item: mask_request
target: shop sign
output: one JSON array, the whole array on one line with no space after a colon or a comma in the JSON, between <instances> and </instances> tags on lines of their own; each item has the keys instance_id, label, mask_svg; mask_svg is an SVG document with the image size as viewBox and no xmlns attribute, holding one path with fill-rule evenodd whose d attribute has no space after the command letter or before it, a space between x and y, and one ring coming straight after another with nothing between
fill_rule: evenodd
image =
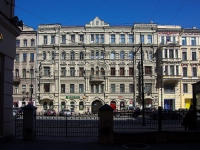
<instances>
[{"instance_id":1,"label":"shop sign","mask_svg":"<svg viewBox=\"0 0 200 150\"><path fill-rule=\"evenodd\" d=\"M124 97L122 96L118 96L119 99L122 99Z\"/></svg>"},{"instance_id":2,"label":"shop sign","mask_svg":"<svg viewBox=\"0 0 200 150\"><path fill-rule=\"evenodd\" d=\"M66 96L66 99L80 99L80 96Z\"/></svg>"},{"instance_id":3,"label":"shop sign","mask_svg":"<svg viewBox=\"0 0 200 150\"><path fill-rule=\"evenodd\" d=\"M3 39L3 35L4 34L0 33L0 38L1 42Z\"/></svg>"}]
</instances>

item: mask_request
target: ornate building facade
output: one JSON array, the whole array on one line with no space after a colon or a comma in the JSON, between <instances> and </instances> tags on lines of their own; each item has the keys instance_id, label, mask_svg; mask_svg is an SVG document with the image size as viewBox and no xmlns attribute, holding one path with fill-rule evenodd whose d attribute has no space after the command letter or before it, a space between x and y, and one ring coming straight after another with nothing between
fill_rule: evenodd
<instances>
[{"instance_id":1,"label":"ornate building facade","mask_svg":"<svg viewBox=\"0 0 200 150\"><path fill-rule=\"evenodd\" d=\"M116 109L121 109L128 106L141 106L141 93L138 91L141 80L138 75L139 73L137 67L140 62L140 52L142 47L144 54L143 57L144 66L143 73L144 71L145 106L149 107L158 105L158 93L156 89L156 76L155 71L156 59L154 53L156 52L157 42L156 24L136 24L133 26L111 26L97 17L85 26L62 26L58 24L51 24L39 25L38 30L38 69L37 80L39 87L37 92L38 98L37 104L40 111L49 108L54 108L57 112L64 108L67 108L74 112L83 113L88 109L95 114L100 106L107 103ZM143 43L141 48L139 42Z\"/></svg>"}]
</instances>

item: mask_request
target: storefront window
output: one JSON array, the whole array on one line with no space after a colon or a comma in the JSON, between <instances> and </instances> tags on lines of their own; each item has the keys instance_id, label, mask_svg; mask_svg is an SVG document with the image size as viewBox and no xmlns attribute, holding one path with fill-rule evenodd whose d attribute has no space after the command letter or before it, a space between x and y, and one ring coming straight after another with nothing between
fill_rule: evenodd
<instances>
[{"instance_id":1,"label":"storefront window","mask_svg":"<svg viewBox=\"0 0 200 150\"><path fill-rule=\"evenodd\" d=\"M53 102L50 102L49 107L51 109L53 109Z\"/></svg>"},{"instance_id":2,"label":"storefront window","mask_svg":"<svg viewBox=\"0 0 200 150\"><path fill-rule=\"evenodd\" d=\"M47 108L47 102L44 102L43 107L44 110L48 109Z\"/></svg>"},{"instance_id":3,"label":"storefront window","mask_svg":"<svg viewBox=\"0 0 200 150\"><path fill-rule=\"evenodd\" d=\"M125 105L124 101L121 101L120 104L120 110L125 109Z\"/></svg>"},{"instance_id":4,"label":"storefront window","mask_svg":"<svg viewBox=\"0 0 200 150\"><path fill-rule=\"evenodd\" d=\"M79 102L79 110L83 110L84 108L84 103L83 102Z\"/></svg>"},{"instance_id":5,"label":"storefront window","mask_svg":"<svg viewBox=\"0 0 200 150\"><path fill-rule=\"evenodd\" d=\"M62 110L66 108L66 103L65 102L61 102L61 108Z\"/></svg>"},{"instance_id":6,"label":"storefront window","mask_svg":"<svg viewBox=\"0 0 200 150\"><path fill-rule=\"evenodd\" d=\"M71 112L74 112L74 106L75 108L74 104L75 105L73 101L71 102L70 103L70 108Z\"/></svg>"}]
</instances>

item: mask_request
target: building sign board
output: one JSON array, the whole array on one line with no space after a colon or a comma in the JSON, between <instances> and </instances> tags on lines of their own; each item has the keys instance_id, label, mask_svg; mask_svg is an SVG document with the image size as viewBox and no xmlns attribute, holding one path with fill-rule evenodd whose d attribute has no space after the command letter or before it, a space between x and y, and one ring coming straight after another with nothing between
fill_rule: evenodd
<instances>
[{"instance_id":1,"label":"building sign board","mask_svg":"<svg viewBox=\"0 0 200 150\"><path fill-rule=\"evenodd\" d=\"M66 99L80 99L80 96L66 96Z\"/></svg>"}]
</instances>

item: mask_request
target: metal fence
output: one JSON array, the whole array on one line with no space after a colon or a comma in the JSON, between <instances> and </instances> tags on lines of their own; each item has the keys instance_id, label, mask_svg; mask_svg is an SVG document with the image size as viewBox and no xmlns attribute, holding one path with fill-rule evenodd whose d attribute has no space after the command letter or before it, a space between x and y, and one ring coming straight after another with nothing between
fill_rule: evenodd
<instances>
[{"instance_id":1,"label":"metal fence","mask_svg":"<svg viewBox=\"0 0 200 150\"><path fill-rule=\"evenodd\" d=\"M178 111L162 110L159 111L157 110L153 111L144 111L144 116L142 111L138 112L132 111L118 111L114 112L114 131L160 131L185 130L185 126L183 124L183 119L185 115L187 112L187 110L176 110Z\"/></svg>"},{"instance_id":2,"label":"metal fence","mask_svg":"<svg viewBox=\"0 0 200 150\"><path fill-rule=\"evenodd\" d=\"M17 114L13 116L14 118L14 127L15 139L22 139L23 135L23 114Z\"/></svg>"},{"instance_id":3,"label":"metal fence","mask_svg":"<svg viewBox=\"0 0 200 150\"><path fill-rule=\"evenodd\" d=\"M82 115L62 116L51 116L37 115L36 118L36 138L39 137L49 138L53 137L62 138L83 137L97 138L98 136L98 130L99 122L98 124L99 119L97 115Z\"/></svg>"}]
</instances>

